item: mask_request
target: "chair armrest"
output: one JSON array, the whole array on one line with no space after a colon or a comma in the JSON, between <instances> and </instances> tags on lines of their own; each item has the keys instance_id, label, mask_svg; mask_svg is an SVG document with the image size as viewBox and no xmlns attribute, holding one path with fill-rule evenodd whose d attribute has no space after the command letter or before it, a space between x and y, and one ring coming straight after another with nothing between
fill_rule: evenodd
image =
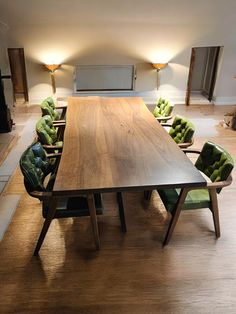
<instances>
[{"instance_id":1,"label":"chair armrest","mask_svg":"<svg viewBox=\"0 0 236 314\"><path fill-rule=\"evenodd\" d=\"M67 104L59 104L54 107L57 109L66 109L67 108Z\"/></svg>"},{"instance_id":2,"label":"chair armrest","mask_svg":"<svg viewBox=\"0 0 236 314\"><path fill-rule=\"evenodd\" d=\"M173 116L174 115L171 115L167 116L155 117L156 120L159 121L159 122L164 120L165 121L170 120Z\"/></svg>"},{"instance_id":3,"label":"chair armrest","mask_svg":"<svg viewBox=\"0 0 236 314\"><path fill-rule=\"evenodd\" d=\"M200 154L201 152L201 150L195 149L183 149L181 150L185 153L193 153Z\"/></svg>"},{"instance_id":4,"label":"chair armrest","mask_svg":"<svg viewBox=\"0 0 236 314\"><path fill-rule=\"evenodd\" d=\"M61 146L53 145L42 145L42 147L46 149L47 151L47 149L50 150L50 149L52 150L59 149L57 150L62 150L62 147Z\"/></svg>"},{"instance_id":5,"label":"chair armrest","mask_svg":"<svg viewBox=\"0 0 236 314\"><path fill-rule=\"evenodd\" d=\"M222 188L228 186L232 183L232 176L230 175L227 179L227 180L216 182L208 182L207 184L207 188L211 189Z\"/></svg>"},{"instance_id":6,"label":"chair armrest","mask_svg":"<svg viewBox=\"0 0 236 314\"><path fill-rule=\"evenodd\" d=\"M56 127L61 127L59 126L64 127L66 126L66 123L62 122L58 123L54 123L53 121L53 126Z\"/></svg>"},{"instance_id":7,"label":"chair armrest","mask_svg":"<svg viewBox=\"0 0 236 314\"><path fill-rule=\"evenodd\" d=\"M178 144L178 145L182 150L182 148L185 149L190 146L193 145L193 141L194 143L193 139L191 142L181 143Z\"/></svg>"},{"instance_id":8,"label":"chair armrest","mask_svg":"<svg viewBox=\"0 0 236 314\"><path fill-rule=\"evenodd\" d=\"M58 124L66 124L66 120L54 120L53 123L53 125Z\"/></svg>"},{"instance_id":9,"label":"chair armrest","mask_svg":"<svg viewBox=\"0 0 236 314\"><path fill-rule=\"evenodd\" d=\"M51 192L47 192L41 191L43 192L39 191L33 191L29 193L32 197L37 198L40 200L43 200L44 198L51 197L52 195L52 193Z\"/></svg>"},{"instance_id":10,"label":"chair armrest","mask_svg":"<svg viewBox=\"0 0 236 314\"><path fill-rule=\"evenodd\" d=\"M53 158L57 158L61 156L62 155L61 151L60 153L54 153L46 154L47 158L50 158L48 159Z\"/></svg>"},{"instance_id":11,"label":"chair armrest","mask_svg":"<svg viewBox=\"0 0 236 314\"><path fill-rule=\"evenodd\" d=\"M172 125L173 124L167 123L159 123L164 127L171 127Z\"/></svg>"}]
</instances>

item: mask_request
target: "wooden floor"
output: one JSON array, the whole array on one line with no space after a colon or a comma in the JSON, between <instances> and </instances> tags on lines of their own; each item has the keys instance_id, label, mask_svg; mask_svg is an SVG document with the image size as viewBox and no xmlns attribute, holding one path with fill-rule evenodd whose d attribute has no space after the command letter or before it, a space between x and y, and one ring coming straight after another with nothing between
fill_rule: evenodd
<instances>
[{"instance_id":1,"label":"wooden floor","mask_svg":"<svg viewBox=\"0 0 236 314\"><path fill-rule=\"evenodd\" d=\"M128 231L126 235L121 234L115 195L109 194L103 196L105 208L104 215L98 217L101 242L101 251L95 251L89 218L57 220L53 221L41 250L39 258L32 255L43 222L39 201L28 196L24 189L20 172L17 170L5 193L10 194L22 194L20 204L0 246L0 313L120 313L235 313L236 303L236 181L229 187L224 189L219 197L221 229L222 235L217 241L215 238L212 217L210 211L206 209L182 213L170 243L167 247L162 248L162 241L169 219L155 192L149 204L144 202L142 193L125 193L126 218ZM197 128L194 147L200 148L206 140L211 140L225 147L236 160L236 132L222 127L218 124L225 112L230 111L230 107L198 106L185 107L176 105L175 113L180 113L190 118Z\"/></svg>"}]
</instances>

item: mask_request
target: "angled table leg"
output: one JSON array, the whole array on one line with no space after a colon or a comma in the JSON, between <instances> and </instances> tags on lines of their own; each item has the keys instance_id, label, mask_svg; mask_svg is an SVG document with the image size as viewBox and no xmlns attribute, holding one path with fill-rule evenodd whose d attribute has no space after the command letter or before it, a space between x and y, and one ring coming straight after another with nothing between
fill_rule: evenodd
<instances>
[{"instance_id":1,"label":"angled table leg","mask_svg":"<svg viewBox=\"0 0 236 314\"><path fill-rule=\"evenodd\" d=\"M121 192L117 192L117 198L119 210L119 213L121 225L121 229L123 233L126 233L127 231L125 217L124 207L122 194Z\"/></svg>"},{"instance_id":2,"label":"angled table leg","mask_svg":"<svg viewBox=\"0 0 236 314\"><path fill-rule=\"evenodd\" d=\"M50 203L48 213L43 225L43 227L40 234L34 253L35 256L38 255L40 249L45 237L50 225L53 218L55 214L56 210L57 203L57 199L55 198L54 197Z\"/></svg>"},{"instance_id":3,"label":"angled table leg","mask_svg":"<svg viewBox=\"0 0 236 314\"><path fill-rule=\"evenodd\" d=\"M94 199L94 195L92 194L88 194L87 198L88 200L88 204L90 215L91 222L92 226L94 239L96 248L99 249L100 249L100 243L98 227L97 220L96 209Z\"/></svg>"},{"instance_id":4,"label":"angled table leg","mask_svg":"<svg viewBox=\"0 0 236 314\"><path fill-rule=\"evenodd\" d=\"M163 247L164 246L168 244L171 237L174 229L178 220L181 210L182 207L184 203L186 196L188 192L188 188L183 188L180 193L178 201L172 215L170 223L166 234L165 239L163 243Z\"/></svg>"}]
</instances>

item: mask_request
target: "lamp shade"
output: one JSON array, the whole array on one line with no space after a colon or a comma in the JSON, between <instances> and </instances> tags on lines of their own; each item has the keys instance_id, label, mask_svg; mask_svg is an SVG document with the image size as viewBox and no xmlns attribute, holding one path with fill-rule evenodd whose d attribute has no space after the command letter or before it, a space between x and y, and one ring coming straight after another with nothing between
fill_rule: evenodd
<instances>
[{"instance_id":1,"label":"lamp shade","mask_svg":"<svg viewBox=\"0 0 236 314\"><path fill-rule=\"evenodd\" d=\"M152 66L158 71L166 67L168 63L152 63Z\"/></svg>"},{"instance_id":2,"label":"lamp shade","mask_svg":"<svg viewBox=\"0 0 236 314\"><path fill-rule=\"evenodd\" d=\"M61 66L58 64L45 64L45 66L50 72L54 72Z\"/></svg>"}]
</instances>

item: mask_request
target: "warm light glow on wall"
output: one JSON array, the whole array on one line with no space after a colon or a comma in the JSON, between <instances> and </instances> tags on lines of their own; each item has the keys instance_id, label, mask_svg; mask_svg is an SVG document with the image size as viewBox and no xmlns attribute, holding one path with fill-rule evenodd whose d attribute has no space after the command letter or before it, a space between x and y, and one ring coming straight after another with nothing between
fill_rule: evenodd
<instances>
[{"instance_id":1,"label":"warm light glow on wall","mask_svg":"<svg viewBox=\"0 0 236 314\"><path fill-rule=\"evenodd\" d=\"M146 54L147 59L151 62L149 63L169 63L170 61L175 59L177 55L179 55L183 50L183 43L179 44L178 46L176 45L173 47L171 44L165 43L165 45L157 45L150 47Z\"/></svg>"},{"instance_id":2,"label":"warm light glow on wall","mask_svg":"<svg viewBox=\"0 0 236 314\"><path fill-rule=\"evenodd\" d=\"M45 52L41 53L39 57L39 61L44 64L62 64L67 57L69 56L62 52L52 51L54 52L50 51L52 52Z\"/></svg>"},{"instance_id":3,"label":"warm light glow on wall","mask_svg":"<svg viewBox=\"0 0 236 314\"><path fill-rule=\"evenodd\" d=\"M163 64L167 63L173 58L175 54L170 51L161 51L159 52L158 51L150 53L150 57L149 58L151 62L151 63L155 64L156 63L163 63Z\"/></svg>"}]
</instances>

